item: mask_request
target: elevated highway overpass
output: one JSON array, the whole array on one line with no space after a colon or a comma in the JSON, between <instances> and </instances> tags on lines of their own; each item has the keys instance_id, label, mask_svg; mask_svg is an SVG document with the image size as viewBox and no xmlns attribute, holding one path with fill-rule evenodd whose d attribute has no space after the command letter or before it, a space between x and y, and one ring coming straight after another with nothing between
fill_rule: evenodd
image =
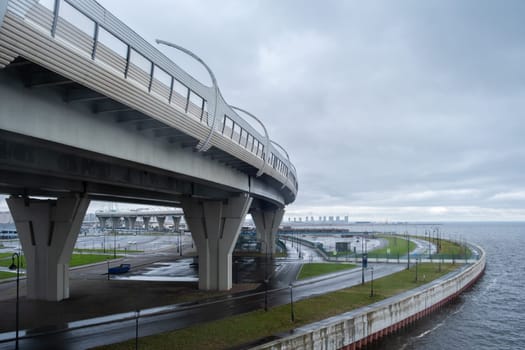
<instances>
[{"instance_id":1,"label":"elevated highway overpass","mask_svg":"<svg viewBox=\"0 0 525 350\"><path fill-rule=\"evenodd\" d=\"M105 229L108 221L111 221L111 228L120 227L121 218L123 219L126 229L135 229L137 218L141 218L144 229L148 231L150 228L149 224L152 217L156 218L158 229L163 230L165 222L167 217L171 217L173 221L173 229L178 230L181 219L183 215L182 210L178 209L176 210L143 210L121 211L96 211L96 216L99 221L100 227L103 231Z\"/></svg>"},{"instance_id":2,"label":"elevated highway overpass","mask_svg":"<svg viewBox=\"0 0 525 350\"><path fill-rule=\"evenodd\" d=\"M0 0L0 193L11 194L7 202L16 225L27 261L28 298L58 300L69 298L68 279L68 264L81 222L91 200L106 200L163 205L182 208L199 253L199 287L203 289L224 290L231 288L231 253L245 215L251 213L265 249L274 249L275 233L284 213L285 206L295 200L298 188L297 173L286 151L269 137L263 124L254 126L240 115L254 117L240 109L232 108L223 98L217 86L206 86L198 81L93 0Z\"/></svg>"}]
</instances>

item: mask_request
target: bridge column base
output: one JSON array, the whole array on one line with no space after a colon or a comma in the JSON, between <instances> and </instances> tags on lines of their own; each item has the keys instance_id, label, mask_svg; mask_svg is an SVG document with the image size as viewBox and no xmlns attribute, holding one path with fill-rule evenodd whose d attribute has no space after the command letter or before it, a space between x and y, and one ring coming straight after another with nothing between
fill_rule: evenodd
<instances>
[{"instance_id":1,"label":"bridge column base","mask_svg":"<svg viewBox=\"0 0 525 350\"><path fill-rule=\"evenodd\" d=\"M144 229L145 231L149 231L150 228L149 225L151 218L152 217L144 216L143 217Z\"/></svg>"},{"instance_id":2,"label":"bridge column base","mask_svg":"<svg viewBox=\"0 0 525 350\"><path fill-rule=\"evenodd\" d=\"M165 226L164 228L166 217L164 216L156 216L156 218L158 225L158 230L162 232L163 231L164 231Z\"/></svg>"},{"instance_id":3,"label":"bridge column base","mask_svg":"<svg viewBox=\"0 0 525 350\"><path fill-rule=\"evenodd\" d=\"M14 220L26 260L27 284L27 299L33 299L51 301L58 301L69 298L69 263L78 234L89 203L89 199L76 195L61 197L55 200L41 200L24 197L11 197L6 200Z\"/></svg>"},{"instance_id":4,"label":"bridge column base","mask_svg":"<svg viewBox=\"0 0 525 350\"><path fill-rule=\"evenodd\" d=\"M191 198L182 200L182 205L186 221L194 239L199 257L199 289L206 290L229 290L232 286L232 253L242 225L252 200L246 193L237 197L233 197L223 200L206 200Z\"/></svg>"},{"instance_id":5,"label":"bridge column base","mask_svg":"<svg viewBox=\"0 0 525 350\"><path fill-rule=\"evenodd\" d=\"M285 212L283 208L269 209L256 209L252 209L251 213L256 229L258 239L267 243L260 246L263 254L269 253L274 254L276 250L276 234Z\"/></svg>"},{"instance_id":6,"label":"bridge column base","mask_svg":"<svg viewBox=\"0 0 525 350\"><path fill-rule=\"evenodd\" d=\"M179 229L181 218L181 216L172 216L173 222L173 226L175 231L178 231Z\"/></svg>"},{"instance_id":7,"label":"bridge column base","mask_svg":"<svg viewBox=\"0 0 525 350\"><path fill-rule=\"evenodd\" d=\"M111 217L111 227L112 231L116 231L114 230L120 228L120 217Z\"/></svg>"},{"instance_id":8,"label":"bridge column base","mask_svg":"<svg viewBox=\"0 0 525 350\"><path fill-rule=\"evenodd\" d=\"M98 218L101 231L105 231L106 221L107 218L103 217L101 217L99 216Z\"/></svg>"},{"instance_id":9,"label":"bridge column base","mask_svg":"<svg viewBox=\"0 0 525 350\"><path fill-rule=\"evenodd\" d=\"M125 218L126 226L126 228L130 230L134 230L135 229L135 225L137 218L136 216L130 216Z\"/></svg>"}]
</instances>

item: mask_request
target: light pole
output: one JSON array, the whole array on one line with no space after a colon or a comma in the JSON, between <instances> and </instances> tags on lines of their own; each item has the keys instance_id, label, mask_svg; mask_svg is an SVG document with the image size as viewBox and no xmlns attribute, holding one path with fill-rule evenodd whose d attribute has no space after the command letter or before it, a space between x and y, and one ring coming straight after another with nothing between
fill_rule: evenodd
<instances>
[{"instance_id":1,"label":"light pole","mask_svg":"<svg viewBox=\"0 0 525 350\"><path fill-rule=\"evenodd\" d=\"M438 253L441 247L441 235L439 231L439 226L437 229L438 243L437 247L438 251Z\"/></svg>"},{"instance_id":2,"label":"light pole","mask_svg":"<svg viewBox=\"0 0 525 350\"><path fill-rule=\"evenodd\" d=\"M140 309L137 309L135 313L135 349L138 350L138 341L139 325Z\"/></svg>"},{"instance_id":3,"label":"light pole","mask_svg":"<svg viewBox=\"0 0 525 350\"><path fill-rule=\"evenodd\" d=\"M407 270L409 270L410 266L410 242L408 234L408 231L406 231L407 248Z\"/></svg>"},{"instance_id":4,"label":"light pole","mask_svg":"<svg viewBox=\"0 0 525 350\"><path fill-rule=\"evenodd\" d=\"M415 281L417 284L418 280L418 260L416 257L415 268Z\"/></svg>"},{"instance_id":5,"label":"light pole","mask_svg":"<svg viewBox=\"0 0 525 350\"><path fill-rule=\"evenodd\" d=\"M235 278L237 285L239 282L239 271L238 264L239 264L238 260L236 260L233 262L235 269Z\"/></svg>"},{"instance_id":6,"label":"light pole","mask_svg":"<svg viewBox=\"0 0 525 350\"><path fill-rule=\"evenodd\" d=\"M182 243L182 236L183 230L182 228L179 232L179 233L178 250L181 257L183 255L182 248L183 248Z\"/></svg>"},{"instance_id":7,"label":"light pole","mask_svg":"<svg viewBox=\"0 0 525 350\"><path fill-rule=\"evenodd\" d=\"M113 230L114 234L114 250L113 248L114 252L114 259L116 259L116 244L117 240L116 236L117 234L115 229Z\"/></svg>"},{"instance_id":8,"label":"light pole","mask_svg":"<svg viewBox=\"0 0 525 350\"><path fill-rule=\"evenodd\" d=\"M210 141L213 134L215 128L217 107L219 99L219 89L215 75L211 69L201 58L191 51L181 46L164 40L156 39L157 44L160 44L172 47L190 56L202 64L209 74L212 81L212 87L214 90L214 95L212 115L212 123L210 132L207 137L201 145L197 147L198 152L205 151Z\"/></svg>"},{"instance_id":9,"label":"light pole","mask_svg":"<svg viewBox=\"0 0 525 350\"><path fill-rule=\"evenodd\" d=\"M268 274L268 249L267 242L265 241L261 241L261 243L264 243L265 249L265 277L264 281L265 285L265 303L264 310L267 311L268 311L268 285L269 281Z\"/></svg>"},{"instance_id":10,"label":"light pole","mask_svg":"<svg viewBox=\"0 0 525 350\"><path fill-rule=\"evenodd\" d=\"M10 270L15 270L15 268L17 272L16 287L16 338L15 349L19 349L19 287L20 265L20 257L19 253L13 253L12 256L12 263L9 267ZM16 265L15 263L15 258L16 256L17 261Z\"/></svg>"},{"instance_id":11,"label":"light pole","mask_svg":"<svg viewBox=\"0 0 525 350\"><path fill-rule=\"evenodd\" d=\"M428 257L430 260L430 240L428 236L428 232L429 231L425 230L425 240L429 241L428 242Z\"/></svg>"},{"instance_id":12,"label":"light pole","mask_svg":"<svg viewBox=\"0 0 525 350\"><path fill-rule=\"evenodd\" d=\"M373 280L374 280L373 276L374 268L372 267L370 267L371 271L371 286L370 297L373 297L374 293L373 286Z\"/></svg>"},{"instance_id":13,"label":"light pole","mask_svg":"<svg viewBox=\"0 0 525 350\"><path fill-rule=\"evenodd\" d=\"M268 281L269 283L268 278L265 278L264 282L265 284L265 305L264 309L266 313L268 310Z\"/></svg>"},{"instance_id":14,"label":"light pole","mask_svg":"<svg viewBox=\"0 0 525 350\"><path fill-rule=\"evenodd\" d=\"M362 283L360 284L364 285L365 281L364 271L365 265L365 261L364 244L364 235L361 240L362 246Z\"/></svg>"},{"instance_id":15,"label":"light pole","mask_svg":"<svg viewBox=\"0 0 525 350\"><path fill-rule=\"evenodd\" d=\"M293 285L291 282L289 285L290 291L291 309L291 321L294 322L295 322L294 306L293 303Z\"/></svg>"},{"instance_id":16,"label":"light pole","mask_svg":"<svg viewBox=\"0 0 525 350\"><path fill-rule=\"evenodd\" d=\"M429 259L431 259L431 244L429 234L427 230L425 230L425 238L428 242L428 249Z\"/></svg>"}]
</instances>

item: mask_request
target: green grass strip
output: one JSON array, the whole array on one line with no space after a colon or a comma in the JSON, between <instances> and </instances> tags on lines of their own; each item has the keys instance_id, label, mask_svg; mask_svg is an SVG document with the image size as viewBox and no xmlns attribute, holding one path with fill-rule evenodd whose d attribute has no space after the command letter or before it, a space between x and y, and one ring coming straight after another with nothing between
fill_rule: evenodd
<instances>
[{"instance_id":1,"label":"green grass strip","mask_svg":"<svg viewBox=\"0 0 525 350\"><path fill-rule=\"evenodd\" d=\"M403 238L397 236L385 235L376 235L376 237L382 239L387 240L387 245L383 248L372 250L368 250L368 257L373 258L379 257L380 258L395 258L405 256L407 255L407 249L411 252L416 249L416 244L410 240L407 247L407 240ZM344 256L354 256L353 252L348 251L346 252L337 252L337 257ZM360 257L362 253L357 253L357 256Z\"/></svg>"},{"instance_id":2,"label":"green grass strip","mask_svg":"<svg viewBox=\"0 0 525 350\"><path fill-rule=\"evenodd\" d=\"M351 269L357 266L354 264L349 264L327 263L309 263L307 264L303 264L297 279L300 279L298 280L314 277L325 274L346 270Z\"/></svg>"},{"instance_id":3,"label":"green grass strip","mask_svg":"<svg viewBox=\"0 0 525 350\"><path fill-rule=\"evenodd\" d=\"M379 238L387 240L388 242L387 246L383 248L374 250L368 253L368 257L386 257L388 256L393 258L399 256L406 256L409 250L411 252L416 248L416 244L410 240L407 245L407 240L396 236L378 235Z\"/></svg>"},{"instance_id":4,"label":"green grass strip","mask_svg":"<svg viewBox=\"0 0 525 350\"><path fill-rule=\"evenodd\" d=\"M81 253L106 253L111 254L115 251L112 249L103 249L97 248L99 249L80 248L76 248L75 247L74 252ZM126 253L141 253L144 251L142 250L122 249L117 249L116 252L117 253L121 254Z\"/></svg>"},{"instance_id":5,"label":"green grass strip","mask_svg":"<svg viewBox=\"0 0 525 350\"><path fill-rule=\"evenodd\" d=\"M201 324L180 330L146 337L139 339L139 349L225 349L246 344L258 339L262 339L278 333L287 332L296 327L317 321L355 309L417 287L456 269L458 265L443 264L440 273L437 264L424 263L418 265L419 282L415 282L415 267L398 273L374 280L374 296L370 298L370 283L329 293L294 303L295 315L295 323L290 322L290 304L272 308L267 312L260 310L219 320ZM98 349L135 349L135 339L125 342L101 347Z\"/></svg>"},{"instance_id":6,"label":"green grass strip","mask_svg":"<svg viewBox=\"0 0 525 350\"><path fill-rule=\"evenodd\" d=\"M90 264L105 261L109 259L113 259L113 255L93 254L73 254L69 264L71 268L72 267ZM0 253L0 266L7 267L11 265L12 261L11 257L13 253ZM20 257L21 264L21 268L25 268L26 265L25 256ZM120 258L122 256L117 255L117 258ZM16 258L15 261L16 264Z\"/></svg>"},{"instance_id":7,"label":"green grass strip","mask_svg":"<svg viewBox=\"0 0 525 350\"><path fill-rule=\"evenodd\" d=\"M15 273L6 272L4 271L0 271L0 279L5 279L9 278L16 277L16 270Z\"/></svg>"},{"instance_id":8,"label":"green grass strip","mask_svg":"<svg viewBox=\"0 0 525 350\"><path fill-rule=\"evenodd\" d=\"M472 251L465 246L456 242L450 241L451 240L439 239L440 245L439 254L432 254L432 259L438 259L442 257L449 259L455 257L456 259L465 258L465 253L467 258L472 258ZM415 236L413 237L422 240L429 241L435 245L437 244L437 240L423 236Z\"/></svg>"},{"instance_id":9,"label":"green grass strip","mask_svg":"<svg viewBox=\"0 0 525 350\"><path fill-rule=\"evenodd\" d=\"M13 262L12 257L13 253L0 253L0 266L5 267L9 267L12 263ZM22 255L20 258L21 265L24 266L26 265L25 261L25 257ZM16 264L17 262L16 257L14 263Z\"/></svg>"}]
</instances>

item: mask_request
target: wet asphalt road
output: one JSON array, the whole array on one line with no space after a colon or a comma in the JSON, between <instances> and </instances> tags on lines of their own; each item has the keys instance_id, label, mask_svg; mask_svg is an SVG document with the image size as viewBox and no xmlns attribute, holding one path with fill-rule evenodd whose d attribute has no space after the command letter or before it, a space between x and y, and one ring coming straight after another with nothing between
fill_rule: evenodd
<instances>
[{"instance_id":1,"label":"wet asphalt road","mask_svg":"<svg viewBox=\"0 0 525 350\"><path fill-rule=\"evenodd\" d=\"M263 292L208 302L174 306L165 309L165 313L146 315L148 310L141 311L142 315L139 320L139 337L187 327L195 324L223 318L229 316L259 309L264 307L265 293ZM72 329L20 339L20 349L84 349L102 345L114 343L134 338L136 329L136 321L133 313L124 314L118 322L77 329ZM348 272L334 274L329 278L325 277L295 283L293 289L293 296L295 301L347 287L361 283L361 269L357 268ZM279 289L273 289L268 292L268 303L269 307L290 303L290 291L289 287ZM374 264L374 277L377 278L404 269L404 264ZM14 349L14 341L0 343L0 349ZM365 275L367 281L370 276L367 271Z\"/></svg>"},{"instance_id":2,"label":"wet asphalt road","mask_svg":"<svg viewBox=\"0 0 525 350\"><path fill-rule=\"evenodd\" d=\"M243 280L250 279L261 282L268 278L268 307L290 303L290 283L293 282L293 297L295 301L356 285L361 283L362 273L360 268L294 283L303 262L319 260L315 252L303 246L289 247L287 259L276 259L268 265L266 259L238 261L238 270L233 277ZM188 327L195 324L221 319L230 316L264 308L265 302L264 283L259 291L215 300L184 304L141 310L138 324L139 337ZM116 322L100 324L101 321L88 320L69 323L69 329L37 331L32 334L21 331L19 349L84 349L123 341L134 338L136 333L136 313L132 312L102 318L106 320L112 317ZM370 264L374 269L374 277L378 278L402 270L404 264ZM0 337L0 349L14 349L14 341L3 342ZM367 270L364 280L369 281L370 274ZM256 271L255 276L252 270Z\"/></svg>"}]
</instances>

